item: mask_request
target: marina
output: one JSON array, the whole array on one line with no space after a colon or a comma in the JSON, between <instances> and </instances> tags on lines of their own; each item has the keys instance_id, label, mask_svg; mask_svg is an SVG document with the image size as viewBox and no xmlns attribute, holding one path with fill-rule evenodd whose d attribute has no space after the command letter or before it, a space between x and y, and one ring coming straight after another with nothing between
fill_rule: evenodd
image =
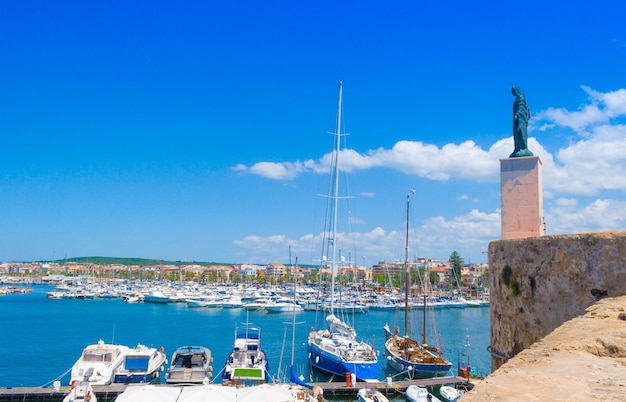
<instances>
[{"instance_id":1,"label":"marina","mask_svg":"<svg viewBox=\"0 0 626 402\"><path fill-rule=\"evenodd\" d=\"M179 347L185 345L203 345L211 349L214 368L212 383L216 384L222 380L220 371L233 347L233 330L247 321L264 330L263 346L269 362L268 382L286 382L289 369L289 354L293 312L276 313L240 308L204 308L190 307L185 302L169 303L126 303L121 296L113 298L72 298L50 299L46 297L49 292L55 291L54 287L46 285L30 285L32 292L5 295L0 298L0 320L17 324L12 326L1 326L0 335L5 341L0 346L0 353L5 357L0 364L0 386L6 397L24 400L24 389L36 400L53 400L53 381L60 381L61 390L66 390L70 380L70 369L86 345L94 344L100 339L112 344L133 345L140 343L159 350L163 348L168 357ZM479 376L489 375L490 357L486 351L489 341L489 308L437 308L435 312L446 356L454 365L448 376L454 377L457 373L456 366L471 365L474 373ZM306 340L309 332L325 314L315 311L301 311L296 313L294 353L296 371L309 383L323 384L329 395L336 395L332 400L355 400L354 390L346 389L344 380L328 383L331 378L311 369L307 363ZM359 330L359 336L371 342L380 357L382 373L376 386L386 387L387 377L392 377L392 388L403 388L402 377L386 366L386 357L382 354L384 335L381 323L392 322L402 314L401 310L371 310L364 314L354 314L350 319ZM102 401L123 389L114 384L102 391L96 387L95 391ZM80 331L68 331L68 328L80 328ZM358 386L371 386L358 381ZM165 383L163 372L159 382Z\"/></svg>"}]
</instances>

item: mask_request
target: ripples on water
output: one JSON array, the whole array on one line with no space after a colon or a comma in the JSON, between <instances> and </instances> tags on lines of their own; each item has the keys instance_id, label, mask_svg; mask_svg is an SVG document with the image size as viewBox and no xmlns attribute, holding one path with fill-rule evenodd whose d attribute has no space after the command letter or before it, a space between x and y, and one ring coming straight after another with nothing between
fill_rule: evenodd
<instances>
[{"instance_id":1,"label":"ripples on water","mask_svg":"<svg viewBox=\"0 0 626 402\"><path fill-rule=\"evenodd\" d=\"M31 294L4 295L0 300L0 387L36 386L47 385L65 373L61 380L65 386L69 380L69 370L80 355L84 347L101 339L106 342L134 346L138 343L155 347L164 347L169 359L176 348L183 345L202 345L210 348L214 357L214 375L218 374L233 344L234 328L246 321L246 311L242 309L223 309L189 308L183 303L161 305L148 303L127 304L120 299L77 300L73 299L47 299L45 293L52 288L44 286L34 286ZM437 310L435 315L446 358L454 364L451 374L456 374L457 361L475 366L479 375L487 375L490 371L490 355L485 351L489 343L489 307ZM268 356L271 376L277 376L282 351L282 377L291 363L292 313L271 314L260 312L249 312L248 320L261 328L262 344ZM374 343L377 350L382 350L384 338L382 327L387 322L392 327L402 320L403 313L372 311L354 316L358 337ZM294 361L300 372L308 379L310 374L307 364L306 338L316 320L321 328L324 316L314 312L302 312L296 314L296 325ZM387 376L385 359L381 351L380 358L383 370ZM421 311L414 318L421 327ZM325 379L315 374L313 380ZM435 340L429 336L430 344Z\"/></svg>"}]
</instances>

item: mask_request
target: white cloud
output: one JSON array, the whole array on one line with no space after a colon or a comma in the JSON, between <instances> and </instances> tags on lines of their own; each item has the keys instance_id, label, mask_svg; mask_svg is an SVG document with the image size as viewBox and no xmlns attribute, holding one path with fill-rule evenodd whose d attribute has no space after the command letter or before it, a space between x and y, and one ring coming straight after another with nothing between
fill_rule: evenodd
<instances>
[{"instance_id":1,"label":"white cloud","mask_svg":"<svg viewBox=\"0 0 626 402\"><path fill-rule=\"evenodd\" d=\"M555 234L622 229L626 227L626 202L614 199L615 195L606 192L626 191L626 126L622 121L626 116L626 88L604 93L583 86L589 101L571 112L565 108L549 108L532 117L529 129L528 148L542 160L545 216L548 234ZM513 138L509 136L495 142L489 149L483 149L472 141L445 145L441 147L419 141L398 141L391 149L377 148L361 154L353 150L343 150L341 158L347 163L342 168L348 171L376 168L387 168L409 175L440 181L459 179L484 183L499 183L499 159L507 158L513 147ZM431 217L414 232L420 246L411 253L429 256L447 256L453 249L478 259L490 241L500 238L500 211L489 213L472 210L464 215ZM404 232L378 228L350 235L338 234L344 253L353 248L363 255L376 256L381 260L398 261L403 257ZM290 180L302 172L327 173L332 154L328 153L317 161L274 163L260 163L248 168L240 164L234 170L252 173L273 179ZM568 136L574 135L566 145L559 149L549 149L537 140L546 137L545 144L550 144L550 134L564 135L558 130L566 130ZM322 235L307 235L289 243L295 246L319 249ZM243 247L254 247L260 250L270 250L273 244L269 239L247 238L237 243ZM469 186L457 200L474 199ZM598 196L583 202L575 196ZM280 246L283 250L289 240L283 238Z\"/></svg>"},{"instance_id":2,"label":"white cloud","mask_svg":"<svg viewBox=\"0 0 626 402\"><path fill-rule=\"evenodd\" d=\"M480 181L490 181L496 176L498 159L478 146L472 141L466 141L460 144L447 144L440 148L431 144L426 144L420 141L409 141L405 140L397 142L390 150L380 148L369 152L367 156L376 161L375 166L383 166L397 170L406 174L437 180L447 180L453 177L459 179L474 179Z\"/></svg>"},{"instance_id":3,"label":"white cloud","mask_svg":"<svg viewBox=\"0 0 626 402\"><path fill-rule=\"evenodd\" d=\"M411 258L422 256L446 258L453 250L457 250L463 256L480 256L480 252L486 249L489 242L500 237L500 212L486 213L474 209L465 215L455 217L449 220L441 216L429 218L421 227L411 230ZM336 233L336 241L346 261L350 257L360 265L362 256L375 256L376 261L402 261L404 257L405 235L404 230L392 230L388 231L381 227L376 227L368 231L348 233ZM307 234L296 240L290 240L281 235L267 237L251 236L233 242L238 246L258 253L263 251L268 253L268 260L271 252L283 252L286 244L290 244L294 252L299 254L312 249L319 250L323 241L323 233L315 235ZM319 255L313 254L312 261L319 261Z\"/></svg>"},{"instance_id":4,"label":"white cloud","mask_svg":"<svg viewBox=\"0 0 626 402\"><path fill-rule=\"evenodd\" d=\"M570 111L564 108L550 108L538 114L533 124L546 132L563 128L573 129L580 139L573 141L565 147L556 151L554 160L547 160L541 155L544 165L544 186L548 197L558 194L592 195L604 190L626 189L626 126L619 124L621 119L626 116L626 88L606 93L601 93L583 85L583 89L589 96L589 104L579 106L578 111Z\"/></svg>"},{"instance_id":5,"label":"white cloud","mask_svg":"<svg viewBox=\"0 0 626 402\"><path fill-rule=\"evenodd\" d=\"M370 151L366 154L360 154L356 151L347 149L341 151L339 169L349 172L379 167L390 168L411 175L428 178L434 180L447 180L451 178L464 179L472 179L480 181L494 181L497 177L498 159L507 156L506 152L499 155L494 153L501 151L503 147L497 147L486 151L477 146L473 141L467 141L460 144L447 144L440 148L436 146L417 141L411 141L404 140L396 143L391 150L381 148ZM260 162L250 167L240 164L232 170L256 174L270 179L283 180L290 180L303 172L328 173L332 153L328 153L317 162L310 160L303 162ZM512 149L512 145L507 147Z\"/></svg>"},{"instance_id":6,"label":"white cloud","mask_svg":"<svg viewBox=\"0 0 626 402\"><path fill-rule=\"evenodd\" d=\"M591 124L601 122L607 122L610 118L599 109L597 105L594 104L588 105L577 111L571 112L563 108L549 108L536 116L540 120L548 120L555 123L552 125L547 125L552 127L557 126L563 126L572 128L574 130L578 131Z\"/></svg>"},{"instance_id":7,"label":"white cloud","mask_svg":"<svg viewBox=\"0 0 626 402\"><path fill-rule=\"evenodd\" d=\"M614 230L622 230L626 225L626 202L621 200L599 199L592 201L585 205L581 205L577 199L557 199L551 207L546 210L545 218L548 233L553 234L576 233L593 231Z\"/></svg>"},{"instance_id":8,"label":"white cloud","mask_svg":"<svg viewBox=\"0 0 626 402\"><path fill-rule=\"evenodd\" d=\"M556 108L552 107L538 113L530 122L530 130L534 129L545 130L546 128L561 127L568 127L581 134L585 134L584 130L591 126L608 123L611 119L626 115L626 89L621 89L606 93L600 93L586 86L581 87L589 96L590 104L582 105L575 111L570 111L565 108Z\"/></svg>"},{"instance_id":9,"label":"white cloud","mask_svg":"<svg viewBox=\"0 0 626 402\"><path fill-rule=\"evenodd\" d=\"M235 240L234 243L239 246L245 248L255 250L265 250L274 249L279 247L284 249L286 246L295 244L284 235L273 235L266 237L259 236L255 235L250 235L240 240Z\"/></svg>"},{"instance_id":10,"label":"white cloud","mask_svg":"<svg viewBox=\"0 0 626 402\"><path fill-rule=\"evenodd\" d=\"M280 163L272 162L260 162L248 167L242 164L239 164L232 169L238 171L246 172L271 179L280 180L290 180L296 177L297 175L305 170L305 165L298 161L296 162L284 162Z\"/></svg>"},{"instance_id":11,"label":"white cloud","mask_svg":"<svg viewBox=\"0 0 626 402\"><path fill-rule=\"evenodd\" d=\"M587 87L582 88L589 96L589 104L581 105L577 111L570 111L564 108L550 108L537 114L531 121L530 134L534 130L543 133L565 127L575 130L582 138L551 154L534 136L529 136L528 146L543 162L545 196L551 198L558 194L595 194L600 190L626 189L626 126L611 122L626 115L626 88L602 94ZM495 142L488 150L484 150L471 141L466 141L459 144L447 144L441 147L419 141L400 140L390 149L378 148L362 154L350 149L341 150L341 169L345 171L363 170L378 167L391 169L410 175L439 181L453 179L495 183L499 180L499 159L506 158L513 148L512 136ZM328 173L332 153L328 153L318 161L308 160L304 162L261 162L249 167L240 164L233 169L277 180L292 180L302 172Z\"/></svg>"},{"instance_id":12,"label":"white cloud","mask_svg":"<svg viewBox=\"0 0 626 402\"><path fill-rule=\"evenodd\" d=\"M551 184L551 188L557 193L582 194L596 194L602 190L626 189L626 126L601 126L593 129L591 138L580 141L558 151L556 158L560 165L554 167L554 180Z\"/></svg>"},{"instance_id":13,"label":"white cloud","mask_svg":"<svg viewBox=\"0 0 626 402\"><path fill-rule=\"evenodd\" d=\"M436 216L428 219L420 231L427 234L426 238L431 240L433 246L443 246L446 250L455 245L477 246L486 247L487 242L500 237L500 212L486 213L473 209L468 214L447 219L442 216Z\"/></svg>"}]
</instances>

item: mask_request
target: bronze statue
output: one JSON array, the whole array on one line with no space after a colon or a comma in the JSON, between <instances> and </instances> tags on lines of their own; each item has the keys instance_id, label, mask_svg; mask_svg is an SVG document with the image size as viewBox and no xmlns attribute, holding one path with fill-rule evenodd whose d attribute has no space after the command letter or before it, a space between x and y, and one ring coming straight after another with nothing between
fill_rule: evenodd
<instances>
[{"instance_id":1,"label":"bronze statue","mask_svg":"<svg viewBox=\"0 0 626 402\"><path fill-rule=\"evenodd\" d=\"M511 158L516 157L533 156L533 154L527 147L527 130L528 120L530 117L530 111L526 102L525 96L521 89L515 85L512 88L512 94L516 96L516 98L513 104L513 124L514 152L508 157Z\"/></svg>"}]
</instances>

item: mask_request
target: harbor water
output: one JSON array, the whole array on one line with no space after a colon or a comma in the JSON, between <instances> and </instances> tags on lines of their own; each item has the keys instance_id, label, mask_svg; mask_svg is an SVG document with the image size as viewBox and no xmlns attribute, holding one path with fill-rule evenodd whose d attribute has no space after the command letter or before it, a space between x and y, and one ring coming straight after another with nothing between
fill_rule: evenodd
<instances>
[{"instance_id":1,"label":"harbor water","mask_svg":"<svg viewBox=\"0 0 626 402\"><path fill-rule=\"evenodd\" d=\"M121 299L46 299L46 292L52 290L51 286L32 285L32 293L3 295L0 300L0 387L49 386L57 379L65 386L69 381L69 370L87 345L96 343L100 340L132 347L139 343L157 348L163 347L169 359L176 348L185 345L202 345L211 349L214 359L213 366L215 378L221 376L220 371L232 347L235 327L243 325L247 321L261 328L261 341L270 362L269 370L272 377L287 377L292 357L292 313L247 312L240 308L190 308L184 303L155 304L151 303L126 303ZM434 310L438 329L446 358L454 364L450 374L457 375L457 364L471 365L480 377L490 373L490 356L486 350L490 336L488 307L469 308L446 308ZM382 353L384 340L383 326L386 322L393 328L402 314L386 311L371 311L354 315L354 325L360 338L373 343L380 356L383 380L395 374L387 370L385 358ZM296 313L294 363L300 373L308 380L323 381L327 378L311 372L308 366L306 342L308 333L314 325L323 326L322 313L305 311Z\"/></svg>"}]
</instances>

